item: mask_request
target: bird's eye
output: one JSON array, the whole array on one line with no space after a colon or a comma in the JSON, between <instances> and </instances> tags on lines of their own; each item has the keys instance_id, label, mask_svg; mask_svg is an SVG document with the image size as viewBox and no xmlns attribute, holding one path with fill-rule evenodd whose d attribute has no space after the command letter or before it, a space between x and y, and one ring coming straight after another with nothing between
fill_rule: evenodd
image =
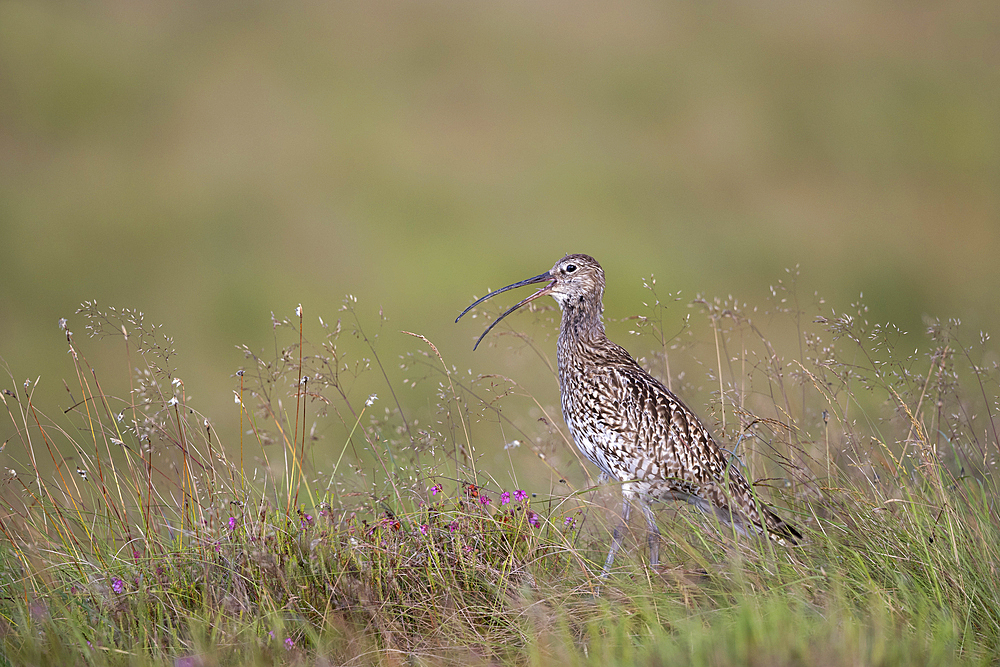
<instances>
[{"instance_id":1,"label":"bird's eye","mask_svg":"<svg viewBox=\"0 0 1000 667\"><path fill-rule=\"evenodd\" d=\"M574 264L568 264L565 268L565 272L568 273L572 273L576 271L578 267Z\"/></svg>"}]
</instances>

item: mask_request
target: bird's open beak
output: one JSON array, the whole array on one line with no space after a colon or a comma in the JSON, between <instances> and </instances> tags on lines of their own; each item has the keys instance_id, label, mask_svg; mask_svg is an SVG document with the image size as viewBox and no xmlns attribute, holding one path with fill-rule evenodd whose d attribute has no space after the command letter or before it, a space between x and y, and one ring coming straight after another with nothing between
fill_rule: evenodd
<instances>
[{"instance_id":1,"label":"bird's open beak","mask_svg":"<svg viewBox=\"0 0 1000 667\"><path fill-rule=\"evenodd\" d=\"M496 295L519 287L549 281L549 284L529 296L506 311L491 324L477 340L474 346L474 351L484 337L505 317L536 298L549 294L556 282L549 271L537 276L512 284L490 293L474 302L468 307L456 318L456 322L474 307L486 300Z\"/></svg>"}]
</instances>

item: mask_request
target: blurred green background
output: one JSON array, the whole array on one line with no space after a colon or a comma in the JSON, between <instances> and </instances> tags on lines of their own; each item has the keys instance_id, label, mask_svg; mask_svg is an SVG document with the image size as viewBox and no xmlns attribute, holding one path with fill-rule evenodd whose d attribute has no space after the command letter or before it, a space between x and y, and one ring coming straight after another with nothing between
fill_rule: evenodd
<instances>
[{"instance_id":1,"label":"blurred green background","mask_svg":"<svg viewBox=\"0 0 1000 667\"><path fill-rule=\"evenodd\" d=\"M388 319L377 343L394 381L397 355L422 346L399 329L424 333L459 369L526 375L537 360L527 353L514 371L505 345L471 352L484 320L452 322L475 295L544 271L567 251L594 254L608 271L607 315L614 320L642 311L642 278L655 274L662 293L735 295L755 306L797 264L804 301L816 291L840 311L864 292L871 318L919 332L922 316L957 317L976 328L997 329L997 255L1000 248L1000 13L995 2L522 2L148 3L128 2L0 2L0 354L17 382L42 375L37 397L68 405L60 379L74 376L57 320L66 316L82 343L83 322L72 314L82 300L141 310L176 339L178 372L199 408L213 418L225 437L239 415L232 402L233 373L245 362L236 344L274 351L270 312L289 317L300 302L318 340L317 315L334 322L344 294L356 294L360 317L377 331L379 307ZM84 344L91 363L121 376L109 391L128 391L121 346ZM557 402L556 382L542 370L532 387ZM639 354L623 323L611 323L609 333ZM511 325L542 332L531 315Z\"/></svg>"}]
</instances>

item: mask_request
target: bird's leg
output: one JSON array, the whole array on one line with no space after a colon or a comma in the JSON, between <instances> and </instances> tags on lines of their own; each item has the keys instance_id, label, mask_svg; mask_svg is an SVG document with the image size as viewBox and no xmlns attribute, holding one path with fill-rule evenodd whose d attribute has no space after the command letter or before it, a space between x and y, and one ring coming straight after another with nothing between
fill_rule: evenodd
<instances>
[{"instance_id":1,"label":"bird's leg","mask_svg":"<svg viewBox=\"0 0 1000 667\"><path fill-rule=\"evenodd\" d=\"M660 534L656 521L654 513L649 502L641 504L646 519L649 531L648 536L649 556L650 564L653 568L658 565L658 558Z\"/></svg>"},{"instance_id":2,"label":"bird's leg","mask_svg":"<svg viewBox=\"0 0 1000 667\"><path fill-rule=\"evenodd\" d=\"M627 527L631 511L631 503L628 495L623 494L623 503L621 521L613 531L611 548L607 558L603 572L602 577L607 576L614 561L614 558L621 545L622 540Z\"/></svg>"}]
</instances>

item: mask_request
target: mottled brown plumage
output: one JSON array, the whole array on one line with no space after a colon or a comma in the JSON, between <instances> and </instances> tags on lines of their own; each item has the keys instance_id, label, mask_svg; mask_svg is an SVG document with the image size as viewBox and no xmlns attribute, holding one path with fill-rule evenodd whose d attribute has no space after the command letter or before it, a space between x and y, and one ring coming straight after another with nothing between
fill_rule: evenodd
<instances>
[{"instance_id":1,"label":"mottled brown plumage","mask_svg":"<svg viewBox=\"0 0 1000 667\"><path fill-rule=\"evenodd\" d=\"M563 415L577 448L609 478L622 482L623 504L622 522L615 530L604 572L611 567L631 511L632 501L639 499L649 527L650 563L657 565L659 536L650 501L684 500L715 516L744 535L765 534L780 542L802 539L798 531L755 498L750 484L728 458L696 415L659 381L650 375L621 347L607 339L602 319L604 280L603 268L590 256L577 254L564 257L550 271L493 292L472 304L458 318L486 299L516 287L544 282L548 284L504 313L480 336L476 346L500 320L535 298L549 294L560 304L562 316L557 353Z\"/></svg>"}]
</instances>

